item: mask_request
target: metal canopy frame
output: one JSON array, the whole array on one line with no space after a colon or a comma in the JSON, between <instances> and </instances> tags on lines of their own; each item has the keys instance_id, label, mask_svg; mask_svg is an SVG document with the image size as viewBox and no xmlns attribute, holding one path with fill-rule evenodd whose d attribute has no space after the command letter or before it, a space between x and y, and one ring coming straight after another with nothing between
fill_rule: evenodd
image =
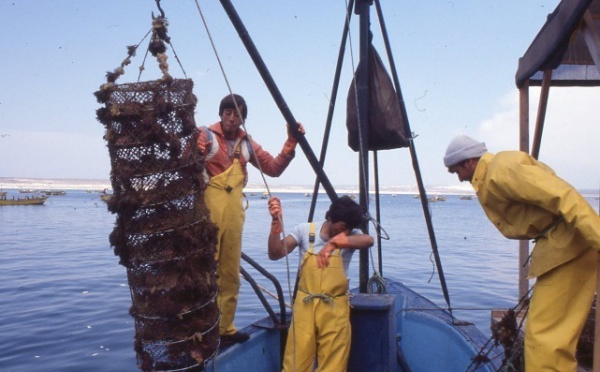
<instances>
[{"instance_id":1,"label":"metal canopy frame","mask_svg":"<svg viewBox=\"0 0 600 372\"><path fill-rule=\"evenodd\" d=\"M591 87L600 86L600 0L562 0L541 29L523 56L519 60L519 65L515 78L520 96L520 123L519 144L520 150L529 153L529 86L540 86L541 90L531 151L531 155L537 159L540 151L550 87ZM527 278L529 251L529 241L524 240L519 242L519 297L522 298L529 291L529 282ZM594 352L593 371L600 372L600 313L597 306L595 317ZM599 280L596 288L600 288ZM597 266L600 268L600 259Z\"/></svg>"}]
</instances>

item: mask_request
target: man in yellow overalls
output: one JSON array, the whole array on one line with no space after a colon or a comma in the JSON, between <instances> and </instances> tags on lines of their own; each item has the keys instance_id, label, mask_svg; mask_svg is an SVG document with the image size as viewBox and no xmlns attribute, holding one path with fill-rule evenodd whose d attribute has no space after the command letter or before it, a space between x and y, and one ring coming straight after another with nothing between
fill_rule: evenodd
<instances>
[{"instance_id":1,"label":"man in yellow overalls","mask_svg":"<svg viewBox=\"0 0 600 372\"><path fill-rule=\"evenodd\" d=\"M272 197L269 201L269 212L274 219L268 241L269 258L275 260L284 257L299 246L300 257L298 291L293 307L293 316L288 335L285 352L283 370L297 372L312 372L316 362L318 372L342 372L346 370L350 349L351 330L350 326L347 271L354 250L370 247L373 243L373 238L357 229L365 221L362 208L349 197L345 196L334 201L326 214L326 220L319 223L305 223L295 226L289 234L282 239L280 235L282 231L280 222L282 217L281 204L277 197Z\"/></svg>"},{"instance_id":2,"label":"man in yellow overalls","mask_svg":"<svg viewBox=\"0 0 600 372\"><path fill-rule=\"evenodd\" d=\"M559 177L547 166L521 151L510 151L500 152L495 155L488 152L484 144L466 136L458 136L449 145L443 162L450 173L456 173L460 181L470 181L477 193L478 199L488 218L505 237L512 239L533 239L537 242L531 254L529 278L537 278L530 302L525 337L525 363L527 372L555 371L560 372L574 372L578 369L575 353L578 340L591 306L596 288L598 250L600 250L600 218L586 200L570 185Z\"/></svg>"},{"instance_id":3,"label":"man in yellow overalls","mask_svg":"<svg viewBox=\"0 0 600 372\"><path fill-rule=\"evenodd\" d=\"M217 249L215 255L217 262L217 270L219 290L217 303L221 312L220 325L221 345L226 346L247 340L249 335L238 331L233 323L238 300L242 234L245 217L245 210L242 203L243 189L247 182L247 164L249 163L258 168L265 174L274 177L280 176L295 156L296 139L289 133L281 152L274 158L240 128L247 115L247 105L241 96L233 94L223 98L219 107L220 121L208 127L201 127L197 147L204 157L205 163L205 178L207 185L203 200L210 211L211 219L219 228ZM303 134L304 130L300 123L298 131Z\"/></svg>"}]
</instances>

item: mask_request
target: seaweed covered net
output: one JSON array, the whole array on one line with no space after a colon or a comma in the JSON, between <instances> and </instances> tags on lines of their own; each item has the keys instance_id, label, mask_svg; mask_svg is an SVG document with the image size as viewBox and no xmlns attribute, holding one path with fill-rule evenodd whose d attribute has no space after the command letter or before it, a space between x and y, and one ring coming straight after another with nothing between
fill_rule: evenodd
<instances>
[{"instance_id":1,"label":"seaweed covered net","mask_svg":"<svg viewBox=\"0 0 600 372\"><path fill-rule=\"evenodd\" d=\"M115 84L116 79L135 52L135 47L129 47L129 55L119 68L107 74L107 83L102 85L96 96L103 106L97 112L98 119L106 128L105 137L111 161L111 181L114 195L108 203L108 209L116 215L115 227L110 236L110 242L122 265L126 267L132 302L130 313L135 322L135 349L139 367L145 371L177 371L202 369L203 365L217 351L219 340L219 313L215 300L217 292L215 250L218 229L210 220L208 211L203 203L203 196L206 186L202 177L203 161L196 150L197 131L194 119L196 99L192 92L193 82L188 79L173 79L166 71L165 47L160 45L166 34L166 20L159 18L153 21L153 53L158 59L164 74L161 80L122 84Z\"/></svg>"}]
</instances>

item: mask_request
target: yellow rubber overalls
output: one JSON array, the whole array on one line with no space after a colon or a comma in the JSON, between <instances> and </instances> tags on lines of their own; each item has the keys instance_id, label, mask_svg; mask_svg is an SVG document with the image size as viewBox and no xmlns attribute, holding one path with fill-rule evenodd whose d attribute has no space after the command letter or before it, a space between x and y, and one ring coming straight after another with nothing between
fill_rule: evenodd
<instances>
[{"instance_id":1,"label":"yellow rubber overalls","mask_svg":"<svg viewBox=\"0 0 600 372\"><path fill-rule=\"evenodd\" d=\"M317 371L325 372L346 371L350 348L351 329L349 317L348 283L339 249L334 250L330 258L328 267L320 269L317 265L318 255L313 253L312 243L310 248L304 255L300 270L300 277L297 296L293 308L293 316L288 335L284 359L283 371L290 372L312 372L314 367L316 355L318 362ZM311 224L311 232L314 231L314 224Z\"/></svg>"},{"instance_id":2,"label":"yellow rubber overalls","mask_svg":"<svg viewBox=\"0 0 600 372\"><path fill-rule=\"evenodd\" d=\"M221 312L220 325L220 335L228 335L236 333L236 328L233 322L237 306L240 281L239 275L240 269L242 234L243 226L245 219L245 211L242 205L242 193L245 176L239 160L241 149L241 142L235 147L233 163L225 172L210 178L204 197L205 204L210 211L211 220L219 227L218 240L215 256L217 263L217 269L219 292L217 299L217 305Z\"/></svg>"},{"instance_id":3,"label":"yellow rubber overalls","mask_svg":"<svg viewBox=\"0 0 600 372\"><path fill-rule=\"evenodd\" d=\"M534 159L526 153L518 151L509 151L496 154L486 153L479 160L472 182L486 215L505 237L515 239L529 239L536 238L537 242L531 254L529 277L537 277L529 306L528 319L525 331L525 363L527 372L573 372L577 370L576 350L577 342L590 310L596 288L596 278L598 251L600 247L600 220L587 201L570 185L558 177L550 167Z\"/></svg>"}]
</instances>

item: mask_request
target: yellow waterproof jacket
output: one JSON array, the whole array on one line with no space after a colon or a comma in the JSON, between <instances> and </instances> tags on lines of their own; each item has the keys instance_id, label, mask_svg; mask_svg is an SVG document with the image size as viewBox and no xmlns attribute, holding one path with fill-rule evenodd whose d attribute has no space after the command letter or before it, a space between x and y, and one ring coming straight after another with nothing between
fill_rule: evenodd
<instances>
[{"instance_id":1,"label":"yellow waterproof jacket","mask_svg":"<svg viewBox=\"0 0 600 372\"><path fill-rule=\"evenodd\" d=\"M488 218L505 237L512 239L538 239L531 255L529 278L537 277L562 264L580 255L590 248L600 251L600 217L589 204L570 184L558 177L550 167L521 151L507 151L496 154L486 153L480 159L471 181L480 202Z\"/></svg>"}]
</instances>

